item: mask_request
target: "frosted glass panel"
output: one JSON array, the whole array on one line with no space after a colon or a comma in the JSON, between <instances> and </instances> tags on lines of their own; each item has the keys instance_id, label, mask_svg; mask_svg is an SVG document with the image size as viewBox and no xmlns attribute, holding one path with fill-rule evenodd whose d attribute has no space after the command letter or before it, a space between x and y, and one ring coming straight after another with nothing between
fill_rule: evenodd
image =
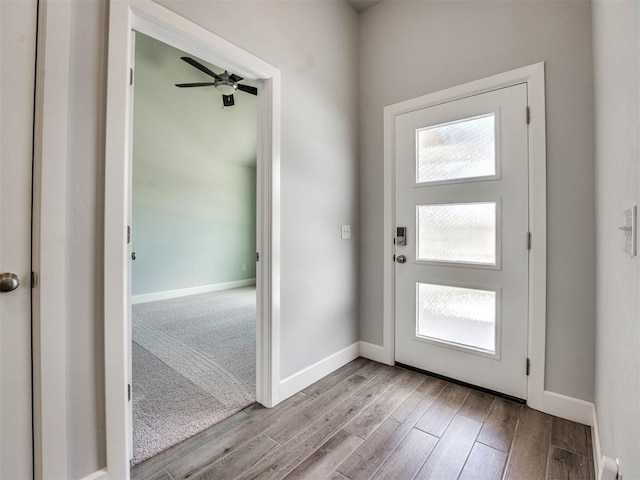
<instances>
[{"instance_id":1,"label":"frosted glass panel","mask_svg":"<svg viewBox=\"0 0 640 480\"><path fill-rule=\"evenodd\" d=\"M417 255L418 260L470 263L496 265L496 202L483 203L424 205L417 207L418 250Z\"/></svg>"},{"instance_id":2,"label":"frosted glass panel","mask_svg":"<svg viewBox=\"0 0 640 480\"><path fill-rule=\"evenodd\" d=\"M456 122L422 129L417 132L418 149L417 178L418 183L452 180L496 175L495 148L495 114L463 120Z\"/></svg>"},{"instance_id":3,"label":"frosted glass panel","mask_svg":"<svg viewBox=\"0 0 640 480\"><path fill-rule=\"evenodd\" d=\"M418 316L417 334L421 336L484 350L495 353L496 305L496 292L466 288L418 283L417 287L418 303Z\"/></svg>"}]
</instances>

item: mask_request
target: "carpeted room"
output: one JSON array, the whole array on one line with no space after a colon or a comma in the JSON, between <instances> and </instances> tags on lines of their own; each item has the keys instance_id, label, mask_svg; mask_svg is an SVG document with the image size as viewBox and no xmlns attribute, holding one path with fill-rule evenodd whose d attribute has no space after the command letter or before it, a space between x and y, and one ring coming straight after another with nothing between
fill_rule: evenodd
<instances>
[{"instance_id":1,"label":"carpeted room","mask_svg":"<svg viewBox=\"0 0 640 480\"><path fill-rule=\"evenodd\" d=\"M141 304L133 305L133 342L132 347L133 369L133 438L134 452L133 463L137 464L224 419L255 401L255 287L239 288Z\"/></svg>"},{"instance_id":2,"label":"carpeted room","mask_svg":"<svg viewBox=\"0 0 640 480\"><path fill-rule=\"evenodd\" d=\"M255 401L256 307L255 269L256 205L256 101L252 94L236 92L234 105L223 107L222 96L215 88L176 88L176 83L206 81L206 75L182 59L185 53L139 33L136 39L136 77L134 99L133 161L132 290L132 396L133 464L137 464L220 421ZM222 75L223 69L207 64L207 68Z\"/></svg>"}]
</instances>

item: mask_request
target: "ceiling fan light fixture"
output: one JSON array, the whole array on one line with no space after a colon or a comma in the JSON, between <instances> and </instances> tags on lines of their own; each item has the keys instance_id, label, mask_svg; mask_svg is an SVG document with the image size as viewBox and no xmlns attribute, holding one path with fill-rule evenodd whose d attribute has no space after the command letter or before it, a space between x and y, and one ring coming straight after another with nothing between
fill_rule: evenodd
<instances>
[{"instance_id":1,"label":"ceiling fan light fixture","mask_svg":"<svg viewBox=\"0 0 640 480\"><path fill-rule=\"evenodd\" d=\"M226 95L230 95L234 94L237 88L236 84L228 80L223 80L216 83L215 87L221 94Z\"/></svg>"},{"instance_id":2,"label":"ceiling fan light fixture","mask_svg":"<svg viewBox=\"0 0 640 480\"><path fill-rule=\"evenodd\" d=\"M192 58L188 57L181 57L181 59L193 67L213 78L215 82L202 82L175 84L178 88L195 87L207 87L214 86L218 93L222 94L223 106L228 107L235 105L234 94L237 90L255 96L259 93L257 88L249 85L238 84L243 78L235 74L231 74L227 71L218 75Z\"/></svg>"}]
</instances>

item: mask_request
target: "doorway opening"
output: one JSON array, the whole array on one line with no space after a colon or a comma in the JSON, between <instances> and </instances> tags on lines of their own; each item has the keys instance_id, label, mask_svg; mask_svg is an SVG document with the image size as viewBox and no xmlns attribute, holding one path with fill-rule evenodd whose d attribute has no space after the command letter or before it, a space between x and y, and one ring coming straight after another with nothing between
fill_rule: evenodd
<instances>
[{"instance_id":1,"label":"doorway opening","mask_svg":"<svg viewBox=\"0 0 640 480\"><path fill-rule=\"evenodd\" d=\"M132 256L134 252L130 238L132 219L132 176L133 172L132 143L135 65L135 34L143 34L178 49L189 56L243 77L242 83L255 82L257 105L255 252L256 306L255 335L256 374L255 400L264 406L271 407L279 403L280 377L279 364L280 192L279 172L280 154L280 71L270 64L173 12L151 1L126 1L113 3L109 11L109 45L105 163L105 260L104 286L105 348L105 387L107 470L111 478L129 478L132 453L131 360ZM191 81L187 78L173 80L172 84ZM139 261L143 252L138 251L135 256ZM179 179L182 172L178 171L173 175Z\"/></svg>"},{"instance_id":2,"label":"doorway opening","mask_svg":"<svg viewBox=\"0 0 640 480\"><path fill-rule=\"evenodd\" d=\"M131 207L131 401L132 465L139 463L236 413L256 401L256 234L257 84L144 34L136 32L133 105Z\"/></svg>"}]
</instances>

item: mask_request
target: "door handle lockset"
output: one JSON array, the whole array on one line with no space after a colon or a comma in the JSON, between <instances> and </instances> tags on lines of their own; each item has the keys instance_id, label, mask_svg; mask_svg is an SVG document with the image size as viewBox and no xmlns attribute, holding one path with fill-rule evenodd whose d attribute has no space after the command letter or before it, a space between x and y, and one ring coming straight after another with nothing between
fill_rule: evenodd
<instances>
[{"instance_id":1,"label":"door handle lockset","mask_svg":"<svg viewBox=\"0 0 640 480\"><path fill-rule=\"evenodd\" d=\"M402 264L406 263L407 259L405 255L401 255L396 257L396 262Z\"/></svg>"},{"instance_id":2,"label":"door handle lockset","mask_svg":"<svg viewBox=\"0 0 640 480\"><path fill-rule=\"evenodd\" d=\"M20 285L20 281L18 276L13 273L6 272L4 273L0 273L0 292L10 292L16 289Z\"/></svg>"}]
</instances>

